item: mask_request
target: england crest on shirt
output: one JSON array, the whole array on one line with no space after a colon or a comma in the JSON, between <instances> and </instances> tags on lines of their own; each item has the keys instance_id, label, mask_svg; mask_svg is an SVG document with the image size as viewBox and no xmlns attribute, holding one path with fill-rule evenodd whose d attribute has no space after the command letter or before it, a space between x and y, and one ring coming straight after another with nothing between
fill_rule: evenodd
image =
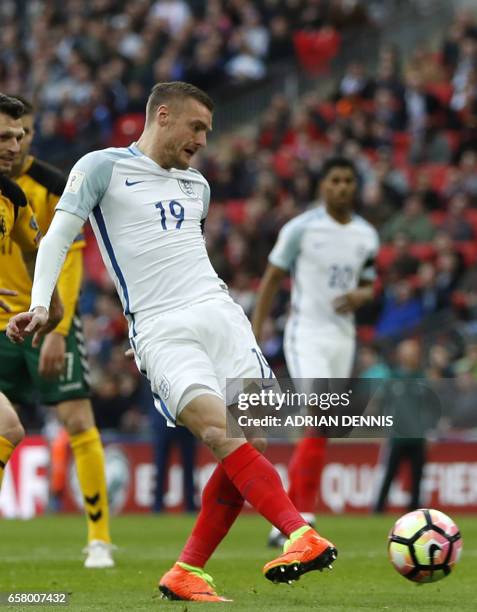
<instances>
[{"instance_id":1,"label":"england crest on shirt","mask_svg":"<svg viewBox=\"0 0 477 612\"><path fill-rule=\"evenodd\" d=\"M188 197L192 197L193 198L197 197L196 193L195 193L193 184L191 181L182 179L178 179L178 182L181 189Z\"/></svg>"}]
</instances>

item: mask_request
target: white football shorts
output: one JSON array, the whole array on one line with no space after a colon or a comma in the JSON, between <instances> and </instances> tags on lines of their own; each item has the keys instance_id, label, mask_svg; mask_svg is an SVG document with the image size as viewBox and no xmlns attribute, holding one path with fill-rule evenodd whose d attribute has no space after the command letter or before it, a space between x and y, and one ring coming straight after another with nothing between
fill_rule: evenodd
<instances>
[{"instance_id":1,"label":"white football shorts","mask_svg":"<svg viewBox=\"0 0 477 612\"><path fill-rule=\"evenodd\" d=\"M275 378L271 369L259 349L250 324L241 307L229 298L214 298L188 307L161 314L142 324L132 343L138 368L148 378L157 408L166 419L169 425L174 426L181 411L194 398L207 393L216 395L226 402L226 381L232 379L252 378L256 379ZM242 391L241 383L238 379L235 384L239 386L231 393Z\"/></svg>"},{"instance_id":2,"label":"white football shorts","mask_svg":"<svg viewBox=\"0 0 477 612\"><path fill-rule=\"evenodd\" d=\"M331 334L320 333L319 327L313 327L291 321L287 324L284 339L284 351L288 370L292 379L337 378L350 378L353 366L356 342L354 336L345 335L341 333Z\"/></svg>"}]
</instances>

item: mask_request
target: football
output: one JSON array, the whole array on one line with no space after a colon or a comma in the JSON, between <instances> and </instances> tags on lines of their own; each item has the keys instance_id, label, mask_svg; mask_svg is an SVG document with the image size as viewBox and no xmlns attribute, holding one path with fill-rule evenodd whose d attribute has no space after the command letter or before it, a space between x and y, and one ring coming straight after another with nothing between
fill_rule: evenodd
<instances>
[{"instance_id":1,"label":"football","mask_svg":"<svg viewBox=\"0 0 477 612\"><path fill-rule=\"evenodd\" d=\"M437 510L431 509L419 509L404 515L396 521L389 535L388 542L388 552L391 563L398 572L407 579L420 583L428 583L440 580L449 575L461 556L463 543L459 529L453 520L445 514Z\"/></svg>"}]
</instances>

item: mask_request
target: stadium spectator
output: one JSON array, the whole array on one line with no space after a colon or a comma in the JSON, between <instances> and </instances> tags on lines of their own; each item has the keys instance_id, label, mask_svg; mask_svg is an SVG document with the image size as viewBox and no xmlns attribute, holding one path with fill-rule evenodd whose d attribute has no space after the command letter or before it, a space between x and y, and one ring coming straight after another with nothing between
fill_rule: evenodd
<instances>
[{"instance_id":1,"label":"stadium spectator","mask_svg":"<svg viewBox=\"0 0 477 612\"><path fill-rule=\"evenodd\" d=\"M356 370L357 370L357 374L360 378L381 379L388 379L391 375L391 371L390 369L383 359L377 347L371 344L369 344L361 347L358 352Z\"/></svg>"},{"instance_id":2,"label":"stadium spectator","mask_svg":"<svg viewBox=\"0 0 477 612\"><path fill-rule=\"evenodd\" d=\"M443 221L438 228L445 232L455 241L470 241L475 237L472 225L467 221L466 214L468 207L468 196L464 193L456 193L449 201L447 205L447 211Z\"/></svg>"},{"instance_id":3,"label":"stadium spectator","mask_svg":"<svg viewBox=\"0 0 477 612\"><path fill-rule=\"evenodd\" d=\"M435 229L425 211L421 197L414 193L407 196L405 200L402 212L397 214L386 223L382 229L381 235L383 242L391 242L397 234L405 233L411 242L429 242L434 237Z\"/></svg>"},{"instance_id":4,"label":"stadium spectator","mask_svg":"<svg viewBox=\"0 0 477 612\"><path fill-rule=\"evenodd\" d=\"M410 511L420 507L420 488L423 471L426 459L426 443L424 437L418 437L420 432L420 417L424 408L423 403L424 399L419 384L413 384L412 379L420 379L424 376L421 363L422 357L421 348L417 340L405 340L400 343L396 350L396 366L392 372L392 382L379 390L381 394L378 399L394 417L395 437L389 439L386 444L383 479L380 488L374 507L376 513L383 513L390 487L403 462L409 462L411 467L411 489L408 507ZM395 384L395 379L401 379L402 385ZM423 428L421 436L426 432ZM373 399L377 401L376 394Z\"/></svg>"},{"instance_id":5,"label":"stadium spectator","mask_svg":"<svg viewBox=\"0 0 477 612\"><path fill-rule=\"evenodd\" d=\"M379 337L386 337L397 339L407 334L413 330L421 323L424 316L424 311L423 306L419 297L409 281L403 278L384 290L382 311L378 319L376 326L376 332Z\"/></svg>"},{"instance_id":6,"label":"stadium spectator","mask_svg":"<svg viewBox=\"0 0 477 612\"><path fill-rule=\"evenodd\" d=\"M450 422L453 427L458 428L473 428L477 427L477 413L475 400L477 395L477 382L470 361L462 361L455 367L455 381L456 391L453 405L453 409L450 415Z\"/></svg>"},{"instance_id":7,"label":"stadium spectator","mask_svg":"<svg viewBox=\"0 0 477 612\"><path fill-rule=\"evenodd\" d=\"M428 362L425 374L427 379L435 380L445 378L453 378L452 359L451 352L448 347L442 344L434 344L429 348L428 355Z\"/></svg>"}]
</instances>

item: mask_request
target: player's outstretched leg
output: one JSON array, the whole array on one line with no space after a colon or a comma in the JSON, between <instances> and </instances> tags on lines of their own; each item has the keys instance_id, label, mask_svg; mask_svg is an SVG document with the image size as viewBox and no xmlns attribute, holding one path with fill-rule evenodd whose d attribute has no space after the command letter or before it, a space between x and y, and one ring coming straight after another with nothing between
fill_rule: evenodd
<instances>
[{"instance_id":1,"label":"player's outstretched leg","mask_svg":"<svg viewBox=\"0 0 477 612\"><path fill-rule=\"evenodd\" d=\"M20 422L17 414L4 394L0 392L0 488L2 483L5 467L15 448L22 440L24 436L24 430Z\"/></svg>"},{"instance_id":2,"label":"player's outstretched leg","mask_svg":"<svg viewBox=\"0 0 477 612\"><path fill-rule=\"evenodd\" d=\"M332 556L336 556L336 547L312 530L313 538L308 535L302 540L302 528L306 526L306 533L311 529L290 500L284 489L279 476L273 465L249 443L242 439L226 438L225 405L216 395L202 395L189 403L181 413L180 420L186 426L209 447L221 463L224 471L234 486L253 507L283 533L294 542L306 543L302 556L298 558L298 563L292 574L279 570L285 581L296 580L303 573L330 565ZM279 581L275 577L271 578L267 569L264 574L275 581ZM279 564L285 565L289 562L282 559ZM299 554L297 549L293 547L294 556Z\"/></svg>"},{"instance_id":3,"label":"player's outstretched leg","mask_svg":"<svg viewBox=\"0 0 477 612\"><path fill-rule=\"evenodd\" d=\"M229 601L218 596L215 592L215 588L210 584L203 584L201 588L197 588L200 580L207 582L208 575L203 572L206 563L227 533L239 514L244 504L244 499L228 478L220 464L218 464L206 485L203 491L201 509L193 530L181 553L177 564L160 579L159 588L165 598L177 600L204 601ZM204 599L206 592L208 599Z\"/></svg>"},{"instance_id":4,"label":"player's outstretched leg","mask_svg":"<svg viewBox=\"0 0 477 612\"><path fill-rule=\"evenodd\" d=\"M58 407L58 415L70 435L70 442L74 457L80 486L84 501L88 528L88 544L84 550L87 555L85 562L85 568L108 568L114 566L114 562L109 527L109 512L106 482L104 452L100 436L95 424L90 401L86 398L62 402Z\"/></svg>"}]
</instances>

